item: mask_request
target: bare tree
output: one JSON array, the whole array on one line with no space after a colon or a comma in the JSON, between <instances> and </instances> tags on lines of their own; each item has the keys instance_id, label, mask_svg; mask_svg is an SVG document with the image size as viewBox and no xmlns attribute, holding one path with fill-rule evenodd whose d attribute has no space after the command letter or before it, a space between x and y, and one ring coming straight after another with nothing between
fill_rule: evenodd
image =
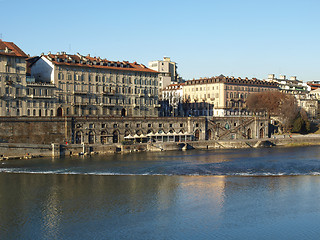
<instances>
[{"instance_id":1,"label":"bare tree","mask_svg":"<svg viewBox=\"0 0 320 240\"><path fill-rule=\"evenodd\" d=\"M252 111L257 112L267 112L268 116L277 116L282 119L282 123L286 131L290 130L292 128L293 122L296 118L299 113L299 108L296 100L293 95L287 94L277 91L272 91L268 92L264 92L254 93L249 95L246 102L246 106Z\"/></svg>"}]
</instances>

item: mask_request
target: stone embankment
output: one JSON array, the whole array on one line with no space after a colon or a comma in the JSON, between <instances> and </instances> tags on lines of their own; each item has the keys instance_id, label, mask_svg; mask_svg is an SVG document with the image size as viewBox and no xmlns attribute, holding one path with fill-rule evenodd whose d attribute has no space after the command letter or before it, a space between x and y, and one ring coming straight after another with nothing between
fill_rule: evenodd
<instances>
[{"instance_id":1,"label":"stone embankment","mask_svg":"<svg viewBox=\"0 0 320 240\"><path fill-rule=\"evenodd\" d=\"M178 143L174 142L158 143L145 143L129 145L114 144L110 145L94 144L90 145L72 144L65 145L57 144L34 144L0 143L0 160L17 159L26 159L34 157L53 157L79 155L102 154L127 153L146 151L158 151L179 150L202 149L212 150L213 149L235 149L246 148L269 147L276 147L280 146L284 147L299 146L320 145L320 135L279 135L271 138L240 140L218 141L213 140L185 142Z\"/></svg>"}]
</instances>

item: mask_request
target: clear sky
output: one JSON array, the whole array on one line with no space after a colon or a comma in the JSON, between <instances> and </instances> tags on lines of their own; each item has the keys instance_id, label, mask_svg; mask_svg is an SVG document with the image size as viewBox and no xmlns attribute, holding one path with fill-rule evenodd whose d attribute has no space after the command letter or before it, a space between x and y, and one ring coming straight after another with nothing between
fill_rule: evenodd
<instances>
[{"instance_id":1,"label":"clear sky","mask_svg":"<svg viewBox=\"0 0 320 240\"><path fill-rule=\"evenodd\" d=\"M122 60L135 61L148 65L149 61L162 59L166 55L178 64L178 73L186 80L194 78L216 76L222 74L229 76L265 79L269 73L297 76L300 80L320 80L320 0L200 0L196 1L186 0L168 0L156 1L122 0L104 1L92 0L88 1L60 0L51 1L41 0L0 0L0 36L5 41L11 41L15 43L24 51L32 56L50 51L54 53L64 51L71 53L89 54L112 60Z\"/></svg>"}]
</instances>

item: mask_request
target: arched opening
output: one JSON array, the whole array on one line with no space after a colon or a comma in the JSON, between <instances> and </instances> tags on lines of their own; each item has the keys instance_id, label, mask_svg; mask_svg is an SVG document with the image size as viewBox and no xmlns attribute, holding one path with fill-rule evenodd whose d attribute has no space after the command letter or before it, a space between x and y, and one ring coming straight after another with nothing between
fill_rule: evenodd
<instances>
[{"instance_id":1,"label":"arched opening","mask_svg":"<svg viewBox=\"0 0 320 240\"><path fill-rule=\"evenodd\" d=\"M252 132L250 128L247 130L247 138L250 139L252 138Z\"/></svg>"},{"instance_id":2,"label":"arched opening","mask_svg":"<svg viewBox=\"0 0 320 240\"><path fill-rule=\"evenodd\" d=\"M124 134L125 137L130 135L130 131L128 130L126 130Z\"/></svg>"},{"instance_id":3,"label":"arched opening","mask_svg":"<svg viewBox=\"0 0 320 240\"><path fill-rule=\"evenodd\" d=\"M102 144L106 144L107 142L107 132L106 131L102 131L101 134L101 138L100 136L101 140L100 138Z\"/></svg>"},{"instance_id":4,"label":"arched opening","mask_svg":"<svg viewBox=\"0 0 320 240\"><path fill-rule=\"evenodd\" d=\"M259 138L264 138L264 131L262 127L259 132Z\"/></svg>"},{"instance_id":5,"label":"arched opening","mask_svg":"<svg viewBox=\"0 0 320 240\"><path fill-rule=\"evenodd\" d=\"M207 132L207 140L212 140L212 131L210 128Z\"/></svg>"},{"instance_id":6,"label":"arched opening","mask_svg":"<svg viewBox=\"0 0 320 240\"><path fill-rule=\"evenodd\" d=\"M195 132L194 140L197 141L199 141L200 133L199 129L198 128Z\"/></svg>"},{"instance_id":7,"label":"arched opening","mask_svg":"<svg viewBox=\"0 0 320 240\"><path fill-rule=\"evenodd\" d=\"M77 144L81 144L82 142L82 133L83 132L79 131L77 133L76 131L75 140L76 145Z\"/></svg>"},{"instance_id":8,"label":"arched opening","mask_svg":"<svg viewBox=\"0 0 320 240\"><path fill-rule=\"evenodd\" d=\"M121 117L125 117L126 115L126 110L123 108L121 111Z\"/></svg>"},{"instance_id":9,"label":"arched opening","mask_svg":"<svg viewBox=\"0 0 320 240\"><path fill-rule=\"evenodd\" d=\"M95 142L95 133L92 131L90 131L89 134L89 139L88 140L89 144L94 144Z\"/></svg>"},{"instance_id":10,"label":"arched opening","mask_svg":"<svg viewBox=\"0 0 320 240\"><path fill-rule=\"evenodd\" d=\"M39 117L41 117L41 109L39 109Z\"/></svg>"},{"instance_id":11,"label":"arched opening","mask_svg":"<svg viewBox=\"0 0 320 240\"><path fill-rule=\"evenodd\" d=\"M57 110L57 117L61 117L63 114L62 108L60 106Z\"/></svg>"},{"instance_id":12,"label":"arched opening","mask_svg":"<svg viewBox=\"0 0 320 240\"><path fill-rule=\"evenodd\" d=\"M119 132L115 130L113 133L113 143L119 143Z\"/></svg>"}]
</instances>

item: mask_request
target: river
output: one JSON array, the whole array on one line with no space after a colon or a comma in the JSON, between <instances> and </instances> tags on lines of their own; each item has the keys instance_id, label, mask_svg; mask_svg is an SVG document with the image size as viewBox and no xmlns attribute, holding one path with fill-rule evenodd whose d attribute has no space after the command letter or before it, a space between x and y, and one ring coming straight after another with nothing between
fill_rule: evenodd
<instances>
[{"instance_id":1,"label":"river","mask_svg":"<svg viewBox=\"0 0 320 240\"><path fill-rule=\"evenodd\" d=\"M246 149L203 151L194 150L184 152L180 151L101 156L60 158L48 158L21 160L0 161L0 239L318 239L320 234L320 187L320 146L315 147Z\"/></svg>"}]
</instances>

